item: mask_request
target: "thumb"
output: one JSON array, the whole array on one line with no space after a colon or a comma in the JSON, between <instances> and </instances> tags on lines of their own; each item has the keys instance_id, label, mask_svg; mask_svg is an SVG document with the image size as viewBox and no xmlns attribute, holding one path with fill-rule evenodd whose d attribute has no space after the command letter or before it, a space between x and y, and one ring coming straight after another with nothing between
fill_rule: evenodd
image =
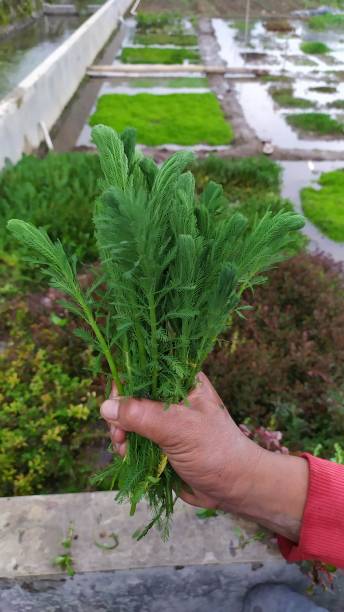
<instances>
[{"instance_id":1,"label":"thumb","mask_svg":"<svg viewBox=\"0 0 344 612\"><path fill-rule=\"evenodd\" d=\"M101 408L101 414L104 419L127 432L134 432L148 439L161 446L167 439L173 423L173 405L169 406L168 411L164 411L164 406L161 402L157 402L146 399L126 398L120 397L114 398L112 394L112 398L104 402Z\"/></svg>"}]
</instances>

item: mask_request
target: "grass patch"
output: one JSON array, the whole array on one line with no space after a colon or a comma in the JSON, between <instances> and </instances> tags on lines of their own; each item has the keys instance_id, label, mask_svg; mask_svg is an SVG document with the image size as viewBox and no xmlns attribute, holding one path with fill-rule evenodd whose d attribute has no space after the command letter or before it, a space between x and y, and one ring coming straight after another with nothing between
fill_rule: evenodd
<instances>
[{"instance_id":1,"label":"grass patch","mask_svg":"<svg viewBox=\"0 0 344 612\"><path fill-rule=\"evenodd\" d=\"M337 109L344 109L344 101L343 99L339 99L329 103L328 104L327 106L330 108Z\"/></svg>"},{"instance_id":2,"label":"grass patch","mask_svg":"<svg viewBox=\"0 0 344 612\"><path fill-rule=\"evenodd\" d=\"M338 170L322 174L319 180L320 190L308 187L301 191L301 199L304 212L307 217L327 236L333 240L339 242L344 242L344 170Z\"/></svg>"},{"instance_id":3,"label":"grass patch","mask_svg":"<svg viewBox=\"0 0 344 612\"><path fill-rule=\"evenodd\" d=\"M328 14L312 16L308 21L308 25L311 29L319 31L323 31L331 29L344 29L344 15L340 14L337 15L328 13Z\"/></svg>"},{"instance_id":4,"label":"grass patch","mask_svg":"<svg viewBox=\"0 0 344 612\"><path fill-rule=\"evenodd\" d=\"M127 47L122 50L121 59L122 63L141 64L181 64L187 60L193 63L198 63L200 60L200 56L197 51L186 49L164 49L148 47L142 48Z\"/></svg>"},{"instance_id":5,"label":"grass patch","mask_svg":"<svg viewBox=\"0 0 344 612\"><path fill-rule=\"evenodd\" d=\"M137 88L139 87L144 88L162 87L175 88L209 88L209 83L207 78L203 77L178 77L169 79L153 78L146 78L131 79L129 82L130 87Z\"/></svg>"},{"instance_id":6,"label":"grass patch","mask_svg":"<svg viewBox=\"0 0 344 612\"><path fill-rule=\"evenodd\" d=\"M310 87L309 90L312 91L320 93L329 94L331 94L336 93L337 89L336 87L332 86L316 86L314 87Z\"/></svg>"},{"instance_id":7,"label":"grass patch","mask_svg":"<svg viewBox=\"0 0 344 612\"><path fill-rule=\"evenodd\" d=\"M319 55L325 54L330 52L331 50L326 44L318 41L304 41L300 46L301 51L306 54Z\"/></svg>"},{"instance_id":8,"label":"grass patch","mask_svg":"<svg viewBox=\"0 0 344 612\"><path fill-rule=\"evenodd\" d=\"M270 90L271 96L278 105L282 107L286 107L293 108L291 107L300 108L310 108L314 106L314 103L309 100L303 98L295 97L291 88L282 88L276 89L274 88Z\"/></svg>"},{"instance_id":9,"label":"grass patch","mask_svg":"<svg viewBox=\"0 0 344 612\"><path fill-rule=\"evenodd\" d=\"M229 144L233 139L233 129L225 120L217 98L213 93L197 94L171 94L163 96L157 96L147 93L131 96L116 94L103 95L99 98L96 111L89 119L90 125L103 124L110 126L121 132L130 125L138 130L138 143L154 146L170 143L184 145L207 144L212 145Z\"/></svg>"},{"instance_id":10,"label":"grass patch","mask_svg":"<svg viewBox=\"0 0 344 612\"><path fill-rule=\"evenodd\" d=\"M172 27L181 26L182 22L182 19L179 13L175 12L168 11L164 12L158 12L142 11L137 14L137 29L141 31L151 31L160 30L164 29L168 27Z\"/></svg>"},{"instance_id":11,"label":"grass patch","mask_svg":"<svg viewBox=\"0 0 344 612\"><path fill-rule=\"evenodd\" d=\"M135 44L150 45L175 45L181 47L186 46L197 46L198 42L198 39L196 35L179 34L152 33L147 34L136 34L134 41Z\"/></svg>"},{"instance_id":12,"label":"grass patch","mask_svg":"<svg viewBox=\"0 0 344 612\"><path fill-rule=\"evenodd\" d=\"M325 113L299 113L301 114L288 115L286 118L288 123L292 126L303 131L323 136L330 135L343 135L344 131L344 125L340 122L329 115Z\"/></svg>"}]
</instances>

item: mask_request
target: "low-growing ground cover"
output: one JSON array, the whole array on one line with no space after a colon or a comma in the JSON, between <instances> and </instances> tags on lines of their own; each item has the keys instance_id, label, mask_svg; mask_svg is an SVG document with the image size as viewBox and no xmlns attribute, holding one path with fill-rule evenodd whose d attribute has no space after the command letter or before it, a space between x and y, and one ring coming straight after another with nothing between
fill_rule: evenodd
<instances>
[{"instance_id":1,"label":"low-growing ground cover","mask_svg":"<svg viewBox=\"0 0 344 612\"><path fill-rule=\"evenodd\" d=\"M180 47L185 46L197 46L198 40L196 35L188 34L171 34L157 33L141 34L137 33L134 39L134 44L148 45L175 45Z\"/></svg>"},{"instance_id":2,"label":"low-growing ground cover","mask_svg":"<svg viewBox=\"0 0 344 612\"><path fill-rule=\"evenodd\" d=\"M99 449L99 438L104 439L104 429L99 430L97 388L88 372L92 359L90 351L85 349L84 344L71 333L74 326L69 315L56 308L51 294L33 296L28 300L19 298L1 307L0 339L3 345L0 355L0 496L36 494L63 491L84 490L89 487L88 478L94 471L95 467L84 453L96 443Z\"/></svg>"},{"instance_id":3,"label":"low-growing ground cover","mask_svg":"<svg viewBox=\"0 0 344 612\"><path fill-rule=\"evenodd\" d=\"M344 391L342 382L344 371L344 336L337 331L343 329L344 321L343 299L344 293L342 268L324 255L314 255L302 253L270 273L267 286L246 295L247 305L254 308L246 312L246 320L236 319L230 334L225 335L209 359L206 371L214 383L220 395L236 420L253 427L260 426L284 432L284 443L293 451L307 450L312 452L320 442L322 456L333 458L334 443L344 444Z\"/></svg>"},{"instance_id":4,"label":"low-growing ground cover","mask_svg":"<svg viewBox=\"0 0 344 612\"><path fill-rule=\"evenodd\" d=\"M233 131L230 124L226 122L216 96L212 93L198 94L172 94L160 96L145 93L132 96L117 94L108 94L99 98L96 111L90 118L90 125L105 124L121 132L129 125L137 129L139 143L153 146L171 143L185 145L193 145L203 143L211 145L229 144L233 138Z\"/></svg>"},{"instance_id":5,"label":"low-growing ground cover","mask_svg":"<svg viewBox=\"0 0 344 612\"><path fill-rule=\"evenodd\" d=\"M304 41L300 46L300 48L303 53L310 54L319 55L327 53L329 53L331 49L324 43L317 41Z\"/></svg>"},{"instance_id":6,"label":"low-growing ground cover","mask_svg":"<svg viewBox=\"0 0 344 612\"><path fill-rule=\"evenodd\" d=\"M344 132L344 124L336 119L325 113L302 113L290 115L286 117L287 122L292 126L302 131L322 136L341 136Z\"/></svg>"},{"instance_id":7,"label":"low-growing ground cover","mask_svg":"<svg viewBox=\"0 0 344 612\"><path fill-rule=\"evenodd\" d=\"M340 29L340 30L344 29L344 14L335 14L327 13L322 15L315 15L309 18L308 25L311 29L319 31L324 31L330 29Z\"/></svg>"},{"instance_id":8,"label":"low-growing ground cover","mask_svg":"<svg viewBox=\"0 0 344 612\"><path fill-rule=\"evenodd\" d=\"M294 95L292 88L285 88L271 88L270 93L275 102L281 107L310 108L314 106L313 102L304 98L296 97Z\"/></svg>"},{"instance_id":9,"label":"low-growing ground cover","mask_svg":"<svg viewBox=\"0 0 344 612\"><path fill-rule=\"evenodd\" d=\"M197 63L201 60L198 51L184 48L165 48L145 47L141 48L133 47L126 47L122 49L121 60L124 63L139 64L182 64L187 60L191 63Z\"/></svg>"},{"instance_id":10,"label":"low-growing ground cover","mask_svg":"<svg viewBox=\"0 0 344 612\"><path fill-rule=\"evenodd\" d=\"M322 174L319 180L320 189L315 189L311 187L307 187L301 191L301 198L303 209L306 215L325 235L334 240L340 242L344 242L344 170L338 170L331 172Z\"/></svg>"}]
</instances>

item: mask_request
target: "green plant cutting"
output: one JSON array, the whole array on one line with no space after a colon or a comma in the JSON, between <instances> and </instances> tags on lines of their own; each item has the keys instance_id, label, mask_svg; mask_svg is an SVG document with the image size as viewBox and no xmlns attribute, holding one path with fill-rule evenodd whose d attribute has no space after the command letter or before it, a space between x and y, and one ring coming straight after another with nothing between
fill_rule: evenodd
<instances>
[{"instance_id":1,"label":"green plant cutting","mask_svg":"<svg viewBox=\"0 0 344 612\"><path fill-rule=\"evenodd\" d=\"M51 285L68 296L63 305L79 316L83 326L76 332L99 354L99 369L106 367L109 381L113 380L120 395L143 397L164 401L167 411L172 403L182 402L187 411L187 395L197 383L197 375L220 333L229 326L235 313L242 315L241 296L244 290L264 281L264 272L285 258L285 254L304 222L302 217L292 212L282 211L274 215L269 211L249 229L247 220L239 213L231 213L220 185L209 182L200 196L196 196L194 176L186 169L193 159L191 152L178 152L160 167L135 149L135 130L128 129L120 136L110 128L100 125L93 130L93 140L97 146L104 175L103 194L96 206L94 221L101 268L93 285L84 291L79 283L75 259L68 258L60 241L53 242L45 231L18 219L9 220L8 226L13 235L27 246L32 263L41 267L50 280ZM130 502L132 515L141 499L146 498L153 513L152 522L135 536L140 540L155 523L166 538L175 502L182 483L161 450L149 440L130 433L125 459L115 456L113 462L99 478L111 480L110 488L117 488L117 500Z\"/></svg>"}]
</instances>

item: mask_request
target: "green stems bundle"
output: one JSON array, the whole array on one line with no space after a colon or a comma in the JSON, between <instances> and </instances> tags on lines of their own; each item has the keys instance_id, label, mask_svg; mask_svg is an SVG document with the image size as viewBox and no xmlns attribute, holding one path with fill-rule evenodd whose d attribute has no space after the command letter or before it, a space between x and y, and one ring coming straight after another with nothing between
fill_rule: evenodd
<instances>
[{"instance_id":1,"label":"green stems bundle","mask_svg":"<svg viewBox=\"0 0 344 612\"><path fill-rule=\"evenodd\" d=\"M60 242L53 243L45 232L19 220L11 220L8 225L13 234L28 247L34 263L39 265L48 276L52 285L71 298L64 305L79 316L84 326L76 332L99 354L99 363L106 360L110 377L114 380L121 395L145 397L164 401L166 405L184 400L195 384L196 376L220 333L229 325L234 312L240 312L240 296L245 289L265 280L260 274L282 260L294 237L294 232L303 226L303 219L295 213L283 212L273 215L269 211L249 230L245 217L238 213L231 213L220 185L209 182L200 197L196 196L194 176L185 170L194 157L188 152L178 152L160 167L135 150L135 132L129 128L121 136L106 126L97 126L93 131L93 139L97 146L104 175L103 194L96 206L94 220L101 270L93 286L83 292L78 281L75 260L68 260ZM146 497L153 512L153 520L140 537L155 523L167 534L168 521L173 512L173 489L177 492L181 483L159 448L153 442L130 433L127 453L124 459L116 457L104 475L111 478L111 486L118 489L117 499L130 501L132 514L141 498Z\"/></svg>"}]
</instances>

